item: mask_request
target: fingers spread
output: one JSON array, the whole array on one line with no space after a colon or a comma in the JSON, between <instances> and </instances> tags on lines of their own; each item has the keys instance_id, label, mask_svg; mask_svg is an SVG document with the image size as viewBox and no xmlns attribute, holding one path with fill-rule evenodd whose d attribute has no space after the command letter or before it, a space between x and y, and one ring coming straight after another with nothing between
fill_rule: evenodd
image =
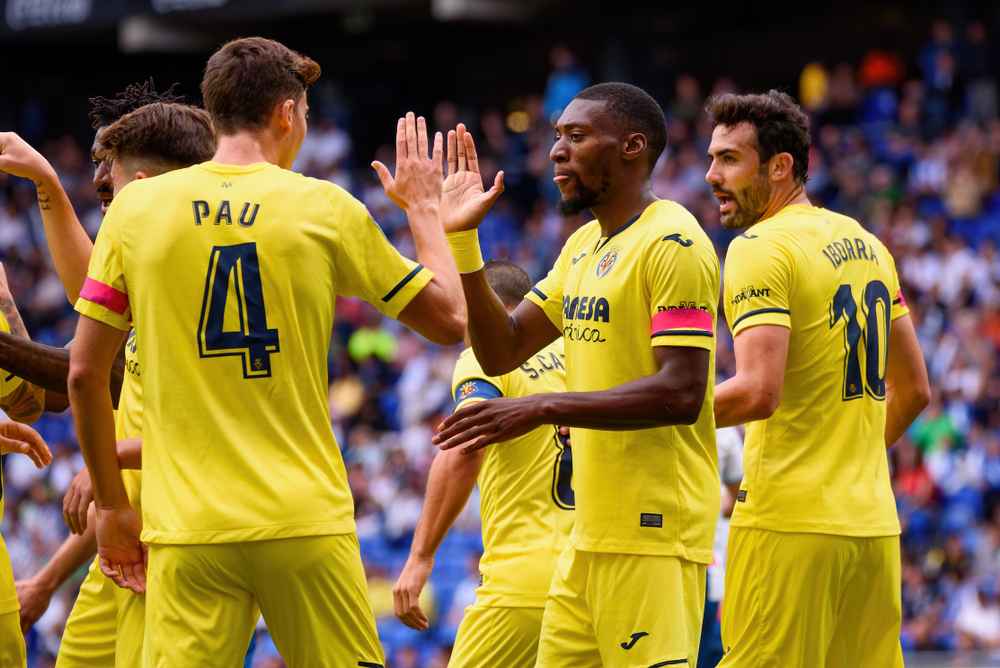
<instances>
[{"instance_id":1,"label":"fingers spread","mask_svg":"<svg viewBox=\"0 0 1000 668\"><path fill-rule=\"evenodd\" d=\"M458 161L457 148L457 133L453 130L449 130L447 138L447 161L448 169L447 174L450 176L454 174L456 170Z\"/></svg>"},{"instance_id":2,"label":"fingers spread","mask_svg":"<svg viewBox=\"0 0 1000 668\"><path fill-rule=\"evenodd\" d=\"M409 157L418 157L418 148L416 126L416 119L413 112L407 112L405 119L405 126L406 146ZM426 155L426 148L425 151L423 155Z\"/></svg>"},{"instance_id":3,"label":"fingers spread","mask_svg":"<svg viewBox=\"0 0 1000 668\"><path fill-rule=\"evenodd\" d=\"M467 170L467 150L466 143L464 138L466 134L466 127L461 123L456 127L457 135L457 157L458 155L457 167L459 172Z\"/></svg>"},{"instance_id":4,"label":"fingers spread","mask_svg":"<svg viewBox=\"0 0 1000 668\"><path fill-rule=\"evenodd\" d=\"M473 138L470 133L465 133L464 142L466 149L468 165L468 170L476 174L480 174L479 167L478 158Z\"/></svg>"},{"instance_id":5,"label":"fingers spread","mask_svg":"<svg viewBox=\"0 0 1000 668\"><path fill-rule=\"evenodd\" d=\"M400 118L397 123L396 141L397 157L396 163L399 164L407 158L408 152L406 136L406 119Z\"/></svg>"},{"instance_id":6,"label":"fingers spread","mask_svg":"<svg viewBox=\"0 0 1000 668\"><path fill-rule=\"evenodd\" d=\"M436 132L432 152L432 160L437 168L443 172L443 138L441 132Z\"/></svg>"},{"instance_id":7,"label":"fingers spread","mask_svg":"<svg viewBox=\"0 0 1000 668\"><path fill-rule=\"evenodd\" d=\"M425 118L421 116L416 119L417 145L418 156L422 159L428 156L428 142L426 122Z\"/></svg>"},{"instance_id":8,"label":"fingers spread","mask_svg":"<svg viewBox=\"0 0 1000 668\"><path fill-rule=\"evenodd\" d=\"M384 164L378 161L375 161L370 164L375 170L383 186L386 190L390 189L394 183L394 179L389 170Z\"/></svg>"}]
</instances>

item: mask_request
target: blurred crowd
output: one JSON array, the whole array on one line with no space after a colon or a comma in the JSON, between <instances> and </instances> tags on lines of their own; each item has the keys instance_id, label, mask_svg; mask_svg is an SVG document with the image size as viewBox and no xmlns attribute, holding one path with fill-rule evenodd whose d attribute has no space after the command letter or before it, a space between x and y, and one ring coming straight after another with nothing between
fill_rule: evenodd
<instances>
[{"instance_id":1,"label":"blurred crowd","mask_svg":"<svg viewBox=\"0 0 1000 668\"><path fill-rule=\"evenodd\" d=\"M1000 649L1000 221L1000 41L996 30L978 22L958 26L938 19L917 58L909 63L893 50L872 49L857 63L810 63L802 69L797 96L812 115L814 140L807 189L814 203L854 217L886 243L893 255L930 372L933 402L889 455L902 528L903 649ZM453 405L450 383L458 348L436 347L356 299L339 299L329 358L330 412L354 494L358 531L380 632L391 667L444 666L464 607L474 601L480 549L478 499L475 495L441 549L423 607L431 612L432 630L419 634L405 628L393 617L391 587L405 560L421 508L428 471L435 452L429 437ZM443 132L464 121L475 135L487 184L503 169L507 189L481 227L484 256L514 259L537 281L548 270L566 238L584 219L563 220L553 210L559 194L551 180L552 123L574 94L590 83L590 74L565 47L555 47L546 90L513 100L503 109L442 101L428 114L431 125ZM24 457L6 457L3 532L18 580L35 574L68 533L61 515L62 496L82 463L69 414L44 416L38 427L55 452L52 466L40 472ZM0 184L0 256L29 332L36 341L62 346L72 337L76 319L50 262L33 187L25 180L9 178ZM711 129L702 110L707 94L742 90L726 76L709 83L681 73L670 99L662 100L671 140L653 175L654 192L687 206L706 229L723 261L732 233L720 227L717 203L704 179ZM320 108L293 169L340 184L362 200L397 248L410 257L416 254L404 214L388 200L367 164L371 156L391 165L394 148L389 144L354 161L347 109ZM85 149L67 136L43 145L89 233L95 235L101 221ZM33 666L50 665L83 570L61 590L29 638ZM735 372L728 328L719 324L719 380ZM255 666L282 665L263 631Z\"/></svg>"}]
</instances>

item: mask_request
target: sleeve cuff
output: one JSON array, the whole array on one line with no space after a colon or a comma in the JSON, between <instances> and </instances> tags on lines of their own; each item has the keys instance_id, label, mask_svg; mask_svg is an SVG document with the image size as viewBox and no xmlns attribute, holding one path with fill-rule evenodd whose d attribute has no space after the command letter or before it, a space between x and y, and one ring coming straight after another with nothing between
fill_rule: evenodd
<instances>
[{"instance_id":1,"label":"sleeve cuff","mask_svg":"<svg viewBox=\"0 0 1000 668\"><path fill-rule=\"evenodd\" d=\"M788 309L780 308L763 308L748 312L738 317L730 326L732 332L734 336L749 327L764 324L777 325L791 329L790 317L790 313Z\"/></svg>"},{"instance_id":2,"label":"sleeve cuff","mask_svg":"<svg viewBox=\"0 0 1000 668\"><path fill-rule=\"evenodd\" d=\"M385 295L381 299L381 310L394 319L431 280L435 274L421 265L417 265L404 277Z\"/></svg>"},{"instance_id":3,"label":"sleeve cuff","mask_svg":"<svg viewBox=\"0 0 1000 668\"><path fill-rule=\"evenodd\" d=\"M484 378L478 377L470 377L457 384L454 394L454 399L457 405L456 409L469 402L475 400L486 400L503 397L503 393L501 389L492 382Z\"/></svg>"},{"instance_id":4,"label":"sleeve cuff","mask_svg":"<svg viewBox=\"0 0 1000 668\"><path fill-rule=\"evenodd\" d=\"M563 331L562 312L560 307L555 316L550 311L549 305L554 305L552 301L547 298L538 288L533 288L524 298L542 309L545 314L556 328L561 332Z\"/></svg>"},{"instance_id":5,"label":"sleeve cuff","mask_svg":"<svg viewBox=\"0 0 1000 668\"><path fill-rule=\"evenodd\" d=\"M131 318L127 312L120 314L106 307L87 300L81 296L76 303L75 310L81 314L116 329L127 332L131 327Z\"/></svg>"}]
</instances>

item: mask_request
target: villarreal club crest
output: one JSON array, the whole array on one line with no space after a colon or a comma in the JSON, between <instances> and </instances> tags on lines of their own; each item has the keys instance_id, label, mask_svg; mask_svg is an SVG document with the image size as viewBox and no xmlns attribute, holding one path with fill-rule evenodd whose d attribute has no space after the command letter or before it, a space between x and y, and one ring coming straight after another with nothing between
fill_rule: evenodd
<instances>
[{"instance_id":1,"label":"villarreal club crest","mask_svg":"<svg viewBox=\"0 0 1000 668\"><path fill-rule=\"evenodd\" d=\"M614 265L623 247L620 245L616 245L611 247L605 255L601 258L596 271L596 275L599 279L607 275Z\"/></svg>"}]
</instances>

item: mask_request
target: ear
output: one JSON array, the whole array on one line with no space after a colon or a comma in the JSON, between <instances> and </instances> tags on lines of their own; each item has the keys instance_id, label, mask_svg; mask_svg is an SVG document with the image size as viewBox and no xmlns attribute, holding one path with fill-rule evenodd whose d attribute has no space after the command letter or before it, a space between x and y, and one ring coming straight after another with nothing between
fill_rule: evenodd
<instances>
[{"instance_id":1,"label":"ear","mask_svg":"<svg viewBox=\"0 0 1000 668\"><path fill-rule=\"evenodd\" d=\"M292 130L292 122L294 113L295 101L288 99L278 106L275 112L279 126L285 134L289 134Z\"/></svg>"},{"instance_id":2,"label":"ear","mask_svg":"<svg viewBox=\"0 0 1000 668\"><path fill-rule=\"evenodd\" d=\"M794 164L794 160L789 153L783 152L772 157L769 162L769 167L770 177L772 181L780 181L792 176Z\"/></svg>"},{"instance_id":3,"label":"ear","mask_svg":"<svg viewBox=\"0 0 1000 668\"><path fill-rule=\"evenodd\" d=\"M647 145L647 141L644 135L640 133L635 133L626 136L623 153L624 159L630 161L644 155Z\"/></svg>"},{"instance_id":4,"label":"ear","mask_svg":"<svg viewBox=\"0 0 1000 668\"><path fill-rule=\"evenodd\" d=\"M143 179L150 178L155 175L150 173L142 171L137 171L135 175L134 180L139 180Z\"/></svg>"}]
</instances>

